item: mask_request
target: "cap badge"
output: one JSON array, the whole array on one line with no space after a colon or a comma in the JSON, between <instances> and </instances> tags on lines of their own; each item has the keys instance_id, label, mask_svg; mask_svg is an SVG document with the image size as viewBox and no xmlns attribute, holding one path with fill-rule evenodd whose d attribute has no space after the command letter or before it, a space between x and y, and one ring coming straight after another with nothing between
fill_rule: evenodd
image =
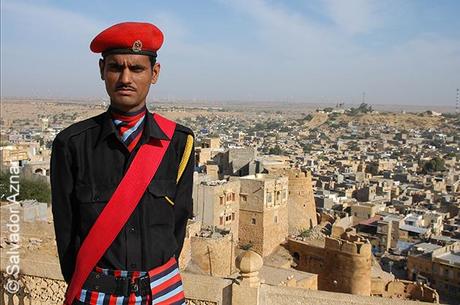
<instances>
[{"instance_id":1,"label":"cap badge","mask_svg":"<svg viewBox=\"0 0 460 305\"><path fill-rule=\"evenodd\" d=\"M134 52L137 52L141 51L142 47L142 42L140 40L136 40L133 44L132 49Z\"/></svg>"}]
</instances>

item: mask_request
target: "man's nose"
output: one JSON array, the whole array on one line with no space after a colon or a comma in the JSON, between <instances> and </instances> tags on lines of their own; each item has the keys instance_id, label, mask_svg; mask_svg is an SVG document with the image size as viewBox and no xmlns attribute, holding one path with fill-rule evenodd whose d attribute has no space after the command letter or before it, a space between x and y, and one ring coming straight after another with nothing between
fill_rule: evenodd
<instances>
[{"instance_id":1,"label":"man's nose","mask_svg":"<svg viewBox=\"0 0 460 305\"><path fill-rule=\"evenodd\" d=\"M130 84L132 80L131 79L131 73L128 67L125 67L122 71L120 77L120 82L124 84Z\"/></svg>"}]
</instances>

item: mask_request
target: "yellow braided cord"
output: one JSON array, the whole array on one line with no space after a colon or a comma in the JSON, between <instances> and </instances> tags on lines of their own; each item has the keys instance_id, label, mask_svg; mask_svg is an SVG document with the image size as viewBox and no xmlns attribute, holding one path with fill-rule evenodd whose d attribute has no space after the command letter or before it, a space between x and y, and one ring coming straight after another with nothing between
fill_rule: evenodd
<instances>
[{"instance_id":1,"label":"yellow braided cord","mask_svg":"<svg viewBox=\"0 0 460 305\"><path fill-rule=\"evenodd\" d=\"M172 205L174 205L174 202L167 196L165 196L165 199Z\"/></svg>"},{"instance_id":2,"label":"yellow braided cord","mask_svg":"<svg viewBox=\"0 0 460 305\"><path fill-rule=\"evenodd\" d=\"M193 144L193 137L192 135L188 135L183 155L182 154L182 159L179 166L179 169L177 178L176 182L177 184L179 180L183 173L188 162L190 156L192 152Z\"/></svg>"}]
</instances>

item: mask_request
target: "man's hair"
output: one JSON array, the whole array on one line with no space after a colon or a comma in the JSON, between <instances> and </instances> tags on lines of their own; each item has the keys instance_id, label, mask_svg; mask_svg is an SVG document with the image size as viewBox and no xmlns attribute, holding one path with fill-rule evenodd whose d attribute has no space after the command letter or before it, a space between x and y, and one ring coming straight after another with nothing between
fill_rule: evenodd
<instances>
[{"instance_id":1,"label":"man's hair","mask_svg":"<svg viewBox=\"0 0 460 305\"><path fill-rule=\"evenodd\" d=\"M155 65L156 61L156 56L149 55L149 57L151 64L152 69L154 65Z\"/></svg>"}]
</instances>

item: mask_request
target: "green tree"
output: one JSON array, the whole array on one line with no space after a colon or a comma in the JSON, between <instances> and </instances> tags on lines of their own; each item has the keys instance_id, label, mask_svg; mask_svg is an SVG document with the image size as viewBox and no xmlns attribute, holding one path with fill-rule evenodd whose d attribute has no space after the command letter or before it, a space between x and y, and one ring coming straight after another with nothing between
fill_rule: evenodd
<instances>
[{"instance_id":1,"label":"green tree","mask_svg":"<svg viewBox=\"0 0 460 305\"><path fill-rule=\"evenodd\" d=\"M372 112L372 107L369 105L365 103L361 103L359 107L358 108L359 112L364 113Z\"/></svg>"},{"instance_id":2,"label":"green tree","mask_svg":"<svg viewBox=\"0 0 460 305\"><path fill-rule=\"evenodd\" d=\"M51 203L51 192L50 185L45 182L37 181L26 179L21 177L19 180L19 193L16 199L17 201L29 199L34 199L40 202L45 202L49 204ZM5 196L2 198L5 199L9 196L13 195L17 192L12 189L10 191L10 174L3 172L0 175L0 194Z\"/></svg>"},{"instance_id":3,"label":"green tree","mask_svg":"<svg viewBox=\"0 0 460 305\"><path fill-rule=\"evenodd\" d=\"M311 114L307 114L307 115L303 117L302 121L310 121L313 117L313 115Z\"/></svg>"},{"instance_id":4,"label":"green tree","mask_svg":"<svg viewBox=\"0 0 460 305\"><path fill-rule=\"evenodd\" d=\"M309 153L312 149L312 144L308 143L304 144L303 143L302 148L304 153Z\"/></svg>"},{"instance_id":5,"label":"green tree","mask_svg":"<svg viewBox=\"0 0 460 305\"><path fill-rule=\"evenodd\" d=\"M429 161L425 161L422 166L422 172L424 173L428 173L432 172L441 171L445 170L445 163L443 159L439 157L435 157Z\"/></svg>"},{"instance_id":6,"label":"green tree","mask_svg":"<svg viewBox=\"0 0 460 305\"><path fill-rule=\"evenodd\" d=\"M271 147L269 150L269 154L278 155L282 155L283 153L283 152L280 146L278 144L274 147Z\"/></svg>"},{"instance_id":7,"label":"green tree","mask_svg":"<svg viewBox=\"0 0 460 305\"><path fill-rule=\"evenodd\" d=\"M368 113L369 113L373 111L372 106L369 105L365 103L361 103L358 108L353 108L353 107L349 109L348 114L351 116L355 116L359 114Z\"/></svg>"},{"instance_id":8,"label":"green tree","mask_svg":"<svg viewBox=\"0 0 460 305\"><path fill-rule=\"evenodd\" d=\"M308 238L311 234L312 233L312 229L302 229L304 230L300 230L299 236L303 238Z\"/></svg>"}]
</instances>

